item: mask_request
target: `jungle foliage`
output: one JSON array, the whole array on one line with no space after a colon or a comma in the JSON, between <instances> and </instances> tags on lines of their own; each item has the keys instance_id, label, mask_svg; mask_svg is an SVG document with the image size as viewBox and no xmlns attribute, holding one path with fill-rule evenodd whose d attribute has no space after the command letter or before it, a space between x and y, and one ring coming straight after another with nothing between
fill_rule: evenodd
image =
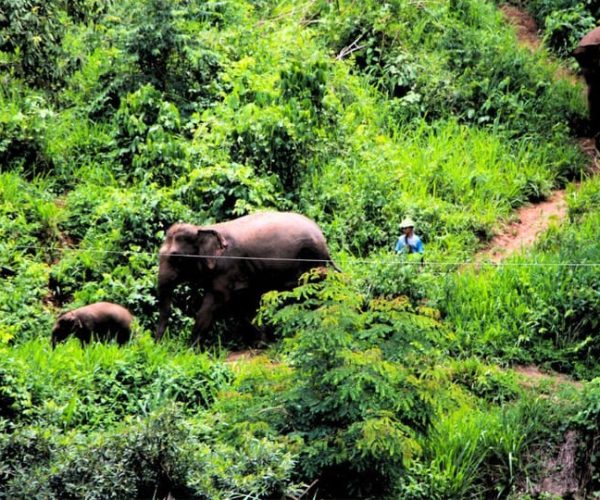
<instances>
[{"instance_id":1,"label":"jungle foliage","mask_svg":"<svg viewBox=\"0 0 600 500\"><path fill-rule=\"evenodd\" d=\"M529 11L534 18L548 47L560 56L567 58L575 48L582 37L597 26L600 15L600 3L596 0L540 0L526 1L516 0L508 2L521 6Z\"/></svg>"},{"instance_id":2,"label":"jungle foliage","mask_svg":"<svg viewBox=\"0 0 600 500\"><path fill-rule=\"evenodd\" d=\"M468 261L517 206L544 199L552 189L586 177L586 158L575 141L587 116L582 85L560 76L562 66L545 52L523 50L491 0L412 1L136 0L0 0L0 267L12 270L0 281L0 498L298 498L302 497L447 498L526 495L543 472L532 457L557 450L566 429L587 434L580 451L582 461L596 457L597 407L599 282L596 273L600 183L589 180L569 198L570 226L554 228L533 250L496 267L469 268ZM275 339L258 357L233 363L225 360L229 349L249 346L245 325L229 319L214 327L206 353L187 348L195 290L179 290L167 341L155 345L157 251L169 226L174 222L211 223L265 209L301 211L321 224L341 273L329 273L325 280L309 274L294 291L266 294L254 325ZM103 299L127 306L137 318L130 345L93 344L83 349L74 339L51 350L48 334L59 312ZM565 56L577 36L600 17L594 3L527 2L545 24L547 42ZM583 380L583 390L566 383L557 390L525 381L510 365L531 362ZM392 253L400 220L414 217L426 246L426 263ZM585 489L595 492L600 480L588 470Z\"/></svg>"}]
</instances>

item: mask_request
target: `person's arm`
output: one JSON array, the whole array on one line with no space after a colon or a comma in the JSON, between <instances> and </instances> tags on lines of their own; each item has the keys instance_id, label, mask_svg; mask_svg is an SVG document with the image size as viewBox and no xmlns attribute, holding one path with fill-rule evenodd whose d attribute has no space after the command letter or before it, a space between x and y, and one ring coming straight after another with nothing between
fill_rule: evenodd
<instances>
[{"instance_id":1,"label":"person's arm","mask_svg":"<svg viewBox=\"0 0 600 500\"><path fill-rule=\"evenodd\" d=\"M424 252L424 246L420 238L418 238L416 245L416 252L420 254L423 254Z\"/></svg>"},{"instance_id":2,"label":"person's arm","mask_svg":"<svg viewBox=\"0 0 600 500\"><path fill-rule=\"evenodd\" d=\"M396 253L402 253L404 249L405 245L402 239L402 237L399 237L396 244L395 249Z\"/></svg>"}]
</instances>

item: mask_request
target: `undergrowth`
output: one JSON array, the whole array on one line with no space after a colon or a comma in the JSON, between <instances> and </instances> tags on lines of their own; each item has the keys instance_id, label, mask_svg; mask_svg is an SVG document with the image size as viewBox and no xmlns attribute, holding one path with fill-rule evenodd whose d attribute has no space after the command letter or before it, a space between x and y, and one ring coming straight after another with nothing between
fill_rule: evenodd
<instances>
[{"instance_id":1,"label":"undergrowth","mask_svg":"<svg viewBox=\"0 0 600 500\"><path fill-rule=\"evenodd\" d=\"M583 378L596 377L598 288L593 263L597 260L598 182L570 194L571 228L552 230L532 254L515 258L499 269L461 270L458 265L489 240L497 223L522 204L542 200L556 187L585 175L585 159L573 137L586 114L581 85L556 76L559 65L545 54L522 50L492 3L484 0L421 1L195 1L0 0L0 449L0 496L57 498L190 497L202 498L359 497L441 498L515 495L529 472L529 458L545 442L557 443L565 425L591 429L596 413L593 381L582 397L554 395L529 387L505 366L530 361ZM345 270L318 282L309 277L294 291L266 295L256 324L277 339L265 355L243 363L224 363L230 323L217 325L211 350L202 354L187 348L196 290L182 289L176 296L171 340L157 345L149 336L156 323L156 253L169 226L177 221L208 224L265 209L300 211L320 223L337 263ZM136 316L133 340L128 346L93 344L84 349L74 340L51 350L49 333L59 312L103 299L127 306ZM413 217L426 248L425 264L392 254L400 220ZM546 2L549 34L572 22L561 51L590 20ZM580 9L597 16L588 2Z\"/></svg>"}]
</instances>

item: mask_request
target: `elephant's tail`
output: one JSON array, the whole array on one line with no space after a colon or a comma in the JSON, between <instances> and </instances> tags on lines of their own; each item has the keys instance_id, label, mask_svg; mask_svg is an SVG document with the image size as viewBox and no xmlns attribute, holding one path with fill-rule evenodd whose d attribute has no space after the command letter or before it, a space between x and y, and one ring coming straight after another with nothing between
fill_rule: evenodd
<instances>
[{"instance_id":1,"label":"elephant's tail","mask_svg":"<svg viewBox=\"0 0 600 500\"><path fill-rule=\"evenodd\" d=\"M331 257L332 256L329 256L327 264L331 266L334 270L341 273L342 272L343 272L341 268L335 263Z\"/></svg>"}]
</instances>

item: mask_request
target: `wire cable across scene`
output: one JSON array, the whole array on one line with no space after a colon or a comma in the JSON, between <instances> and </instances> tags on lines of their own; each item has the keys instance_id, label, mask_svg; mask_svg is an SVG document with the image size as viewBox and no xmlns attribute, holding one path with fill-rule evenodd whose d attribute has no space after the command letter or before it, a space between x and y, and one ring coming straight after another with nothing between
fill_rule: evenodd
<instances>
[{"instance_id":1,"label":"wire cable across scene","mask_svg":"<svg viewBox=\"0 0 600 500\"><path fill-rule=\"evenodd\" d=\"M468 266L509 267L600 267L600 262L514 262L502 261L498 262L484 261L427 261L423 263L428 266L450 266L455 267ZM270 261L297 262L333 263L333 260L323 259L295 258L255 256L213 255L187 254L169 254L170 257L175 257L224 260L247 260ZM14 246L10 250L27 250L73 252L83 252L103 254L113 254L126 256L131 255L149 255L159 258L160 254L156 252L133 250L110 250L87 248L72 248L68 247L58 249L33 245ZM401 257L395 257L380 259L368 259L351 257L351 262L376 265L395 264L423 266L421 260L416 261L406 260Z\"/></svg>"}]
</instances>

